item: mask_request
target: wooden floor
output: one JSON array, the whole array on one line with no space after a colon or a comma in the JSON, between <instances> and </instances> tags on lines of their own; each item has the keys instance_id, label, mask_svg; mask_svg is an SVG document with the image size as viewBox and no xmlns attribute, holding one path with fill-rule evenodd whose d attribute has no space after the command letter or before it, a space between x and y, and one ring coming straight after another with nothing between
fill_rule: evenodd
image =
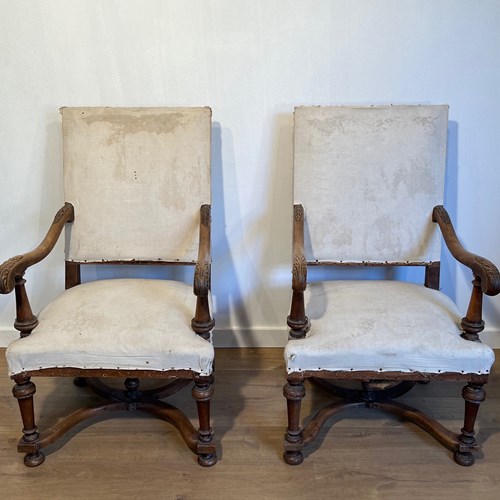
<instances>
[{"instance_id":1,"label":"wooden floor","mask_svg":"<svg viewBox=\"0 0 500 500\"><path fill-rule=\"evenodd\" d=\"M290 499L377 498L412 499L500 499L500 362L496 365L487 388L487 398L479 413L477 430L483 449L473 467L463 468L454 463L451 454L418 428L374 410L355 410L341 419L334 417L333 422L322 434L322 446L311 451L302 465L291 467L282 462L282 439L285 426L285 401L281 393L285 375L281 349L218 349L217 353L216 392L213 402L213 423L218 444L219 463L208 470L198 466L194 455L187 449L175 430L166 423L137 413L80 427L57 449L49 448L46 461L40 467L31 469L23 466L22 455L15 451L21 427L16 400L11 395L12 381L8 378L2 349L0 353L0 499L126 499ZM461 428L463 401L460 394L462 384L434 382L428 385L418 385L400 400L432 414L455 431ZM59 415L76 407L83 397L89 405L97 398L87 390L75 387L70 379L34 379L37 385L36 412L40 428L52 425ZM308 385L303 407L307 411L324 403L324 394ZM185 395L176 394L174 403L186 409L189 416L195 418L194 407L188 390Z\"/></svg>"}]
</instances>

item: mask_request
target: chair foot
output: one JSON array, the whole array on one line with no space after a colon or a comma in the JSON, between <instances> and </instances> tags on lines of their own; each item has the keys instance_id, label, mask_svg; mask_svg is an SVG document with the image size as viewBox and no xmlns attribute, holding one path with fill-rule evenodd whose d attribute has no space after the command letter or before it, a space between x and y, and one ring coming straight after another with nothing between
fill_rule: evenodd
<instances>
[{"instance_id":1,"label":"chair foot","mask_svg":"<svg viewBox=\"0 0 500 500\"><path fill-rule=\"evenodd\" d=\"M215 453L211 454L202 454L198 455L198 464L204 467L210 467L216 464L217 462L217 457Z\"/></svg>"},{"instance_id":2,"label":"chair foot","mask_svg":"<svg viewBox=\"0 0 500 500\"><path fill-rule=\"evenodd\" d=\"M463 452L455 451L454 455L454 459L455 461L458 465L467 467L473 465L475 461L475 459L474 455L470 452Z\"/></svg>"},{"instance_id":3,"label":"chair foot","mask_svg":"<svg viewBox=\"0 0 500 500\"><path fill-rule=\"evenodd\" d=\"M24 458L24 464L28 467L35 467L41 465L45 460L45 454L39 451L35 453L27 453Z\"/></svg>"},{"instance_id":4,"label":"chair foot","mask_svg":"<svg viewBox=\"0 0 500 500\"><path fill-rule=\"evenodd\" d=\"M302 452L300 451L285 451L283 455L284 462L290 465L298 465L302 463L304 458Z\"/></svg>"}]
</instances>

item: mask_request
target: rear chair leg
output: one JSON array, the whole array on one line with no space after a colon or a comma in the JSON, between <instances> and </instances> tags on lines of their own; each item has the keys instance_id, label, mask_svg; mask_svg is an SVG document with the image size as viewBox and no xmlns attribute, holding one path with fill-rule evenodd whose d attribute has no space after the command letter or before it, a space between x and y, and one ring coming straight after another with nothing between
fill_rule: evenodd
<instances>
[{"instance_id":1,"label":"rear chair leg","mask_svg":"<svg viewBox=\"0 0 500 500\"><path fill-rule=\"evenodd\" d=\"M24 451L31 450L24 456L24 462L27 467L34 467L40 465L45 459L45 455L40 451L36 449L36 445L39 438L38 428L35 424L33 397L36 391L36 385L28 378L16 378L16 384L13 389L13 395L18 401L19 406L23 423L23 436L18 446L18 451Z\"/></svg>"},{"instance_id":2,"label":"rear chair leg","mask_svg":"<svg viewBox=\"0 0 500 500\"><path fill-rule=\"evenodd\" d=\"M212 466L217 462L217 458L213 444L213 432L210 426L210 400L213 394L213 375L207 379L203 380L196 380L192 392L192 397L196 400L199 420L198 443L198 463L203 466L207 467ZM205 453L204 450L210 450Z\"/></svg>"},{"instance_id":3,"label":"rear chair leg","mask_svg":"<svg viewBox=\"0 0 500 500\"><path fill-rule=\"evenodd\" d=\"M303 462L303 453L302 455L303 441L302 430L300 427L300 416L301 402L305 394L305 389L302 381L293 380L289 380L283 389L283 393L287 400L288 424L285 435L285 449L283 457L285 462L290 465L297 465Z\"/></svg>"},{"instance_id":4,"label":"rear chair leg","mask_svg":"<svg viewBox=\"0 0 500 500\"><path fill-rule=\"evenodd\" d=\"M465 407L464 426L461 430L461 434L458 439L463 444L472 446L476 445L474 426L480 403L485 400L485 392L483 388L483 384L478 384L470 383L462 389L462 395L465 401ZM454 459L457 464L464 466L470 466L474 464L475 460L474 455L470 452L466 452L456 451L454 454Z\"/></svg>"}]
</instances>

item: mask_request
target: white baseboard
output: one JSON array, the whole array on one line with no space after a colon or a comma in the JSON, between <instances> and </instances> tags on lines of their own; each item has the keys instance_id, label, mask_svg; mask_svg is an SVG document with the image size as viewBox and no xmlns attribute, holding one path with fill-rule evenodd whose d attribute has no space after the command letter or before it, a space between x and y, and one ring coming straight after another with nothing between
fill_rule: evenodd
<instances>
[{"instance_id":1,"label":"white baseboard","mask_svg":"<svg viewBox=\"0 0 500 500\"><path fill-rule=\"evenodd\" d=\"M19 338L19 332L17 331L12 327L0 327L0 348L3 347L7 347L8 344L12 341L18 338Z\"/></svg>"},{"instance_id":2,"label":"white baseboard","mask_svg":"<svg viewBox=\"0 0 500 500\"><path fill-rule=\"evenodd\" d=\"M286 328L276 327L267 328L261 327L256 328L251 328L215 329L213 336L215 347L227 347L232 348L236 347L249 348L278 347L284 347L287 341L288 333ZM495 349L500 349L500 330L486 330L481 335L481 340L486 344ZM10 342L18 337L18 332L12 328L4 327L0 327L0 347L6 347Z\"/></svg>"},{"instance_id":3,"label":"white baseboard","mask_svg":"<svg viewBox=\"0 0 500 500\"><path fill-rule=\"evenodd\" d=\"M491 348L496 349L500 349L500 330L486 330L480 334L480 338L482 342L490 346Z\"/></svg>"}]
</instances>

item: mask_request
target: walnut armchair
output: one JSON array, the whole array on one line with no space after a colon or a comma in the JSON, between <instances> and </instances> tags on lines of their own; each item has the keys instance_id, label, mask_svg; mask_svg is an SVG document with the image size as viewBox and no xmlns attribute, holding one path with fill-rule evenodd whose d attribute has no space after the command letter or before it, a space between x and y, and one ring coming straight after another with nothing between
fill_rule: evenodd
<instances>
[{"instance_id":1,"label":"walnut armchair","mask_svg":"<svg viewBox=\"0 0 500 500\"><path fill-rule=\"evenodd\" d=\"M295 465L303 462L303 448L314 441L324 423L335 414L356 407L379 408L416 424L453 452L455 461L464 467L474 464L473 452L479 448L474 435L474 424L480 403L485 399L484 385L494 360L493 350L480 342L478 334L484 329L481 310L483 294L495 295L500 292L500 273L491 262L466 251L459 242L443 202L448 106L382 106L365 108L333 107L300 107L295 109L292 301L288 322L290 338L285 349L288 376L284 390L288 412L284 458L288 464ZM432 380L462 381L466 383L462 393L465 403L464 425L459 433L454 433L420 411L393 399L404 394L418 382L424 383ZM425 286L400 281L380 280L347 280L308 282L308 269L313 266L425 266ZM462 318L454 303L439 290L440 250L441 236L453 256L473 272L472 296L466 316ZM305 391L305 379L338 398L314 414L305 426L301 426L300 410ZM356 389L343 381L356 381L360 386Z\"/></svg>"},{"instance_id":2,"label":"walnut armchair","mask_svg":"<svg viewBox=\"0 0 500 500\"><path fill-rule=\"evenodd\" d=\"M57 213L45 238L34 251L8 259L0 268L0 293L15 291L17 313L15 324L21 338L11 343L6 352L11 377L15 382L13 393L19 404L23 425L23 434L17 451L25 453L25 464L32 467L40 465L45 459L43 449L63 436L75 425L87 418L109 416L115 412L141 410L174 425L201 465L210 467L217 461L210 419L210 402L212 394L214 350L210 339L214 323L210 310L210 146L211 112L209 108L62 108L65 204ZM41 432L36 425L33 398L36 388L31 378L36 377L75 377L76 386L86 386L102 396L104 402L92 407L80 408ZM65 291L42 309L38 317L33 314L27 297L24 275L28 268L42 260L53 248L64 228L66 237L65 262ZM194 286L167 279L110 279L82 282L80 269L85 264L118 264L195 265ZM197 406L199 425L197 430L183 412L162 400L194 382L192 394ZM124 378L124 390L113 389L102 381L104 377ZM155 388L141 389L141 378L159 380Z\"/></svg>"}]
</instances>

